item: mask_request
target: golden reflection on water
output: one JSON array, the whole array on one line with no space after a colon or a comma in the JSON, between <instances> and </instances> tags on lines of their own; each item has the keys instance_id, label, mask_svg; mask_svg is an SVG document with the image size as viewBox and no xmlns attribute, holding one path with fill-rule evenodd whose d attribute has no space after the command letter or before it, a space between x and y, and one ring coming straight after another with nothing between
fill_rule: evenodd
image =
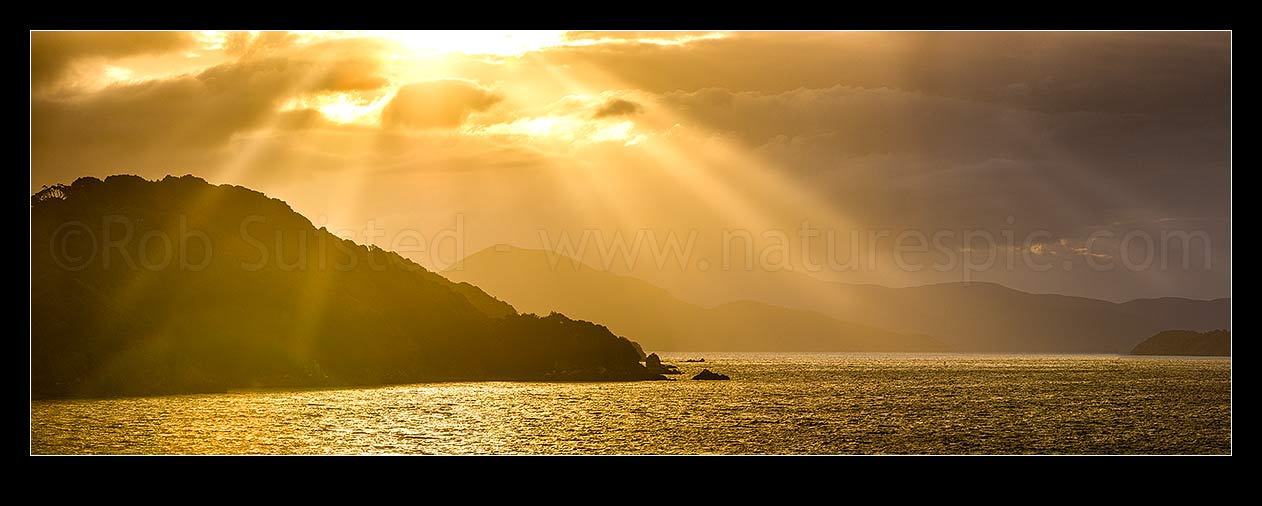
<instances>
[{"instance_id":1,"label":"golden reflection on water","mask_svg":"<svg viewBox=\"0 0 1262 506\"><path fill-rule=\"evenodd\" d=\"M38 454L646 454L709 453L735 454L872 453L1230 453L1230 359L1089 356L1000 356L885 354L664 354L666 361L705 356L706 363L677 363L685 373L673 382L601 383L441 383L338 390L252 390L217 394L116 399L40 401L32 403L31 452ZM687 379L704 367L733 376L729 382L692 381Z\"/></svg>"}]
</instances>

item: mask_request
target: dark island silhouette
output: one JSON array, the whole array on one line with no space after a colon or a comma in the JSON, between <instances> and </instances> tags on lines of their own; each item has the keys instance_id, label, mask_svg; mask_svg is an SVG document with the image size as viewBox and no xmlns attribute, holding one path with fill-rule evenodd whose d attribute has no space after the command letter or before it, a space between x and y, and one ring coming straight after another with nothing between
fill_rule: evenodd
<instances>
[{"instance_id":1,"label":"dark island silhouette","mask_svg":"<svg viewBox=\"0 0 1262 506\"><path fill-rule=\"evenodd\" d=\"M1199 332L1188 330L1169 330L1158 333L1150 337L1139 344L1131 351L1131 355L1170 355L1193 356L1231 356L1231 348L1230 331L1225 329L1203 332Z\"/></svg>"},{"instance_id":2,"label":"dark island silhouette","mask_svg":"<svg viewBox=\"0 0 1262 506\"><path fill-rule=\"evenodd\" d=\"M622 380L665 379L642 366L643 349L603 326L554 313L544 316L524 314L468 283L454 283L394 253L339 238L293 211L286 203L240 186L212 185L192 175L152 181L120 174L105 179L85 178L39 191L31 202L31 393L33 398L145 395L216 391L239 387L305 387L370 385L439 380Z\"/></svg>"}]
</instances>

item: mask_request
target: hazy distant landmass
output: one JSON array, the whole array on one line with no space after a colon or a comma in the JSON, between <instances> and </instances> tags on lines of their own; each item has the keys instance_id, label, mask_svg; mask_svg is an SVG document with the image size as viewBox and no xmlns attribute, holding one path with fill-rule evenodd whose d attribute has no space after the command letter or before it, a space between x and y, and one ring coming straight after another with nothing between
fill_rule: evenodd
<instances>
[{"instance_id":1,"label":"hazy distant landmass","mask_svg":"<svg viewBox=\"0 0 1262 506\"><path fill-rule=\"evenodd\" d=\"M1064 295L1027 293L996 284L972 282L940 284L902 288L833 284L838 297L827 314L900 332L925 332L937 337L956 351L987 352L1082 353L1125 353L1143 339L1161 330L1172 328L1207 330L1229 326L1230 299L1198 300L1178 298L1140 299L1122 303Z\"/></svg>"},{"instance_id":2,"label":"hazy distant landmass","mask_svg":"<svg viewBox=\"0 0 1262 506\"><path fill-rule=\"evenodd\" d=\"M644 357L638 345L600 325L555 314L544 317L518 314L513 307L466 283L454 283L392 252L353 243L317 228L283 202L242 187L212 184L191 176L149 181L133 176L112 176L103 181L89 177L42 191L32 198L31 277L31 388L33 397L132 395L222 390L229 387L359 385L443 379L642 379L652 377L639 362Z\"/></svg>"},{"instance_id":3,"label":"hazy distant landmass","mask_svg":"<svg viewBox=\"0 0 1262 506\"><path fill-rule=\"evenodd\" d=\"M1140 343L1130 352L1134 355L1173 355L1196 356L1231 356L1230 331L1223 329L1204 332L1198 332L1186 330L1169 330L1158 333Z\"/></svg>"},{"instance_id":4,"label":"hazy distant landmass","mask_svg":"<svg viewBox=\"0 0 1262 506\"><path fill-rule=\"evenodd\" d=\"M1198 300L1175 298L1142 299L1123 303L1054 294L1031 294L992 283L946 283L903 288L826 282L798 272L725 271L715 279L730 281L728 293L752 300L719 303L711 308L680 300L667 290L633 277L613 274L548 252L502 246L479 251L443 274L452 279L471 282L492 291L518 307L534 311L556 310L603 322L616 331L632 335L652 349L735 351L926 351L940 349L962 352L1126 353L1148 336L1170 327L1207 330L1229 326L1230 299ZM709 298L724 300L717 293Z\"/></svg>"},{"instance_id":5,"label":"hazy distant landmass","mask_svg":"<svg viewBox=\"0 0 1262 506\"><path fill-rule=\"evenodd\" d=\"M920 352L945 350L940 342L926 335L889 332L869 326L841 321L816 312L775 306L753 301L739 301L706 308L677 299L665 290L636 278L610 273L555 253L500 245L471 255L443 273L448 278L483 286L526 311L559 311L604 323L620 333L633 336L649 348L662 350L773 351Z\"/></svg>"}]
</instances>

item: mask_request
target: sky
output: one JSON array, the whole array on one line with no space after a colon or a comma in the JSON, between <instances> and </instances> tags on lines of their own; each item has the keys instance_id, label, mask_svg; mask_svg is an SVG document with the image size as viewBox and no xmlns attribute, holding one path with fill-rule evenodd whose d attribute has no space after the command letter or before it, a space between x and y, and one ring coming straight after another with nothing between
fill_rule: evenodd
<instances>
[{"instance_id":1,"label":"sky","mask_svg":"<svg viewBox=\"0 0 1262 506\"><path fill-rule=\"evenodd\" d=\"M186 174L263 191L340 236L393 249L436 271L495 243L562 251L599 267L640 277L702 303L741 298L771 278L907 286L954 281L989 281L1032 292L1069 294L1118 301L1151 297L1217 298L1230 295L1231 45L1225 32L31 32L31 191L88 176L135 174L151 179Z\"/></svg>"}]
</instances>

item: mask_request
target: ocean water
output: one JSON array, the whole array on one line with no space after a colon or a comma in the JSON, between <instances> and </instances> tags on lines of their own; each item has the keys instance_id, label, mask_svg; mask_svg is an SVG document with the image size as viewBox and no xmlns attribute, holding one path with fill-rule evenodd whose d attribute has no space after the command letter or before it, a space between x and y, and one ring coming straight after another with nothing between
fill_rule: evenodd
<instances>
[{"instance_id":1,"label":"ocean water","mask_svg":"<svg viewBox=\"0 0 1262 506\"><path fill-rule=\"evenodd\" d=\"M115 399L35 401L31 413L31 452L37 454L846 454L1200 454L1231 453L1230 359L1096 356L1025 356L878 354L665 353L686 373L669 382L597 383L439 383L331 390L247 390L216 394ZM693 381L689 378L704 367L733 377L731 381ZM706 363L682 363L677 360L704 356Z\"/></svg>"}]
</instances>

